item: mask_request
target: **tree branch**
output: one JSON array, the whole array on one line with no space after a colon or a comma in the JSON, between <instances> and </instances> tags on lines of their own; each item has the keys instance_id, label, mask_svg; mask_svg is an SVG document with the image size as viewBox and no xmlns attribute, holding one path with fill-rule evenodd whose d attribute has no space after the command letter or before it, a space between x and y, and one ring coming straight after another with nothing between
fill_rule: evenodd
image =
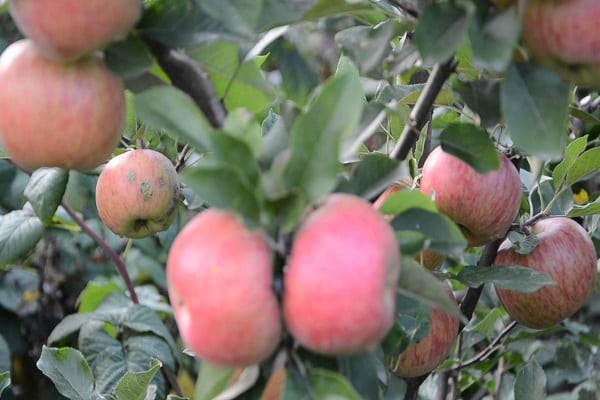
<instances>
[{"instance_id":1,"label":"tree branch","mask_svg":"<svg viewBox=\"0 0 600 400\"><path fill-rule=\"evenodd\" d=\"M161 67L170 79L173 85L190 96L196 103L213 127L218 128L222 127L226 118L227 112L217 94L213 84L208 75L198 64L197 62L183 52L169 47L146 36L141 37L147 45Z\"/></svg>"}]
</instances>

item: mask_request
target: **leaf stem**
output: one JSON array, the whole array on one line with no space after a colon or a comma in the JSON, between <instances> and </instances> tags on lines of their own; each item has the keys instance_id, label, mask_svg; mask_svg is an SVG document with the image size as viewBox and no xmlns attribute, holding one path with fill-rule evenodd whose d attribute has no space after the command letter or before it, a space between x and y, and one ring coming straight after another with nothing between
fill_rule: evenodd
<instances>
[{"instance_id":1,"label":"leaf stem","mask_svg":"<svg viewBox=\"0 0 600 400\"><path fill-rule=\"evenodd\" d=\"M64 200L61 205L77 225L100 246L107 255L114 263L123 279L130 294L131 299L134 304L139 304L139 301L129 274L123 261L120 257L104 239L90 228L86 223Z\"/></svg>"}]
</instances>

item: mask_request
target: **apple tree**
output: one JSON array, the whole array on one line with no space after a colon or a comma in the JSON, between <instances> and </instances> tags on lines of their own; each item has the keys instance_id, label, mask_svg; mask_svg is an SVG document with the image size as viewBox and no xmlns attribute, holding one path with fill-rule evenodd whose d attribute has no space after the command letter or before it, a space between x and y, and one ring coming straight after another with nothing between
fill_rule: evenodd
<instances>
[{"instance_id":1,"label":"apple tree","mask_svg":"<svg viewBox=\"0 0 600 400\"><path fill-rule=\"evenodd\" d=\"M600 41L597 31L599 0L119 0L4 0L0 2L0 390L1 399L382 399L594 399L600 397L600 281L597 276L600 241Z\"/></svg>"}]
</instances>

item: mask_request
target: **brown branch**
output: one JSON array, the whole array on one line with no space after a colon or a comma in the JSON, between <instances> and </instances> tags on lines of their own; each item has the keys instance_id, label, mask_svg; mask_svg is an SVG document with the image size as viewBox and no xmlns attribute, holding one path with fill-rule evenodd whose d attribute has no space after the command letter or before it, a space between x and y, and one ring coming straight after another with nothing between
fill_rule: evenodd
<instances>
[{"instance_id":1,"label":"brown branch","mask_svg":"<svg viewBox=\"0 0 600 400\"><path fill-rule=\"evenodd\" d=\"M214 86L209 76L200 66L197 62L180 50L173 49L146 36L141 36L161 67L170 79L173 85L187 94L192 98L201 110L213 127L218 128L223 126L227 113L225 108L218 96Z\"/></svg>"}]
</instances>

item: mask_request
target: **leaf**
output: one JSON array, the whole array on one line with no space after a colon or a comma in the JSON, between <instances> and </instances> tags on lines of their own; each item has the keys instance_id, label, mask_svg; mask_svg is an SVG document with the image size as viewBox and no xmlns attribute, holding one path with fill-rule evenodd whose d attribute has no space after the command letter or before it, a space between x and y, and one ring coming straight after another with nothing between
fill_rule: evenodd
<instances>
[{"instance_id":1,"label":"leaf","mask_svg":"<svg viewBox=\"0 0 600 400\"><path fill-rule=\"evenodd\" d=\"M69 347L59 348L53 348L43 345L41 356L35 365L47 376L51 379L59 393L72 400L88 400L92 398L94 387L94 378L87 362L80 351Z\"/></svg>"},{"instance_id":2,"label":"leaf","mask_svg":"<svg viewBox=\"0 0 600 400\"><path fill-rule=\"evenodd\" d=\"M463 160L481 174L496 170L500 168L500 160L494 144L485 130L472 124L464 123L451 123L441 132L440 137L441 145L443 150Z\"/></svg>"},{"instance_id":3,"label":"leaf","mask_svg":"<svg viewBox=\"0 0 600 400\"><path fill-rule=\"evenodd\" d=\"M456 224L446 216L439 213L416 208L412 208L401 213L395 216L391 223L395 231L415 231L420 233L427 238L431 250L445 254L449 253L462 251L467 245L466 241L460 230Z\"/></svg>"},{"instance_id":4,"label":"leaf","mask_svg":"<svg viewBox=\"0 0 600 400\"><path fill-rule=\"evenodd\" d=\"M351 175L350 179L342 181L334 191L339 192L352 193L365 198L369 198L385 189L396 177L400 176L401 169L403 169L403 165L385 155L378 153L370 153L361 160Z\"/></svg>"},{"instance_id":5,"label":"leaf","mask_svg":"<svg viewBox=\"0 0 600 400\"><path fill-rule=\"evenodd\" d=\"M201 362L196 383L194 395L194 400L212 400L227 387L235 373L235 369L216 366L206 362Z\"/></svg>"},{"instance_id":6,"label":"leaf","mask_svg":"<svg viewBox=\"0 0 600 400\"><path fill-rule=\"evenodd\" d=\"M597 200L584 206L579 206L575 205L567 212L567 217L571 218L588 216L591 215L600 214L600 199Z\"/></svg>"},{"instance_id":7,"label":"leaf","mask_svg":"<svg viewBox=\"0 0 600 400\"><path fill-rule=\"evenodd\" d=\"M171 334L155 312L147 307L140 305L134 305L129 308L128 312L122 323L122 325L136 332L144 333L149 332L163 339L167 343L168 343L174 356L179 354L178 346L177 345ZM170 367L174 367L171 364Z\"/></svg>"},{"instance_id":8,"label":"leaf","mask_svg":"<svg viewBox=\"0 0 600 400\"><path fill-rule=\"evenodd\" d=\"M403 257L402 262L402 269L398 285L398 291L402 294L413 298L419 301L436 307L454 317L461 318L461 314L456 303L450 299L443 283L428 270L420 265L410 257Z\"/></svg>"},{"instance_id":9,"label":"leaf","mask_svg":"<svg viewBox=\"0 0 600 400\"><path fill-rule=\"evenodd\" d=\"M331 400L360 400L361 397L352 386L350 382L342 375L332 370L317 368L307 370L307 376L302 376L294 369L289 369L284 381L283 387L282 400L303 400L308 399ZM307 389L307 384L311 389Z\"/></svg>"},{"instance_id":10,"label":"leaf","mask_svg":"<svg viewBox=\"0 0 600 400\"><path fill-rule=\"evenodd\" d=\"M0 372L4 373L6 371L11 372L11 352L8 344L4 336L0 335Z\"/></svg>"},{"instance_id":11,"label":"leaf","mask_svg":"<svg viewBox=\"0 0 600 400\"><path fill-rule=\"evenodd\" d=\"M30 203L36 214L44 223L48 224L51 220L61 202L66 189L69 175L69 171L64 169L56 168L39 168L33 172L24 192L24 196Z\"/></svg>"},{"instance_id":12,"label":"leaf","mask_svg":"<svg viewBox=\"0 0 600 400\"><path fill-rule=\"evenodd\" d=\"M500 99L500 80L496 79L481 79L472 81L456 81L454 87L468 107L477 113L480 117L482 126L487 127L492 127L498 124L501 120Z\"/></svg>"},{"instance_id":13,"label":"leaf","mask_svg":"<svg viewBox=\"0 0 600 400\"><path fill-rule=\"evenodd\" d=\"M122 40L112 42L103 52L106 63L110 70L122 78L133 78L151 69L153 61L153 57L145 43L136 35L129 35Z\"/></svg>"},{"instance_id":14,"label":"leaf","mask_svg":"<svg viewBox=\"0 0 600 400\"><path fill-rule=\"evenodd\" d=\"M40 278L38 271L20 267L22 268L11 268L0 276L0 305L7 310L13 312L20 317L40 311L38 303L39 298Z\"/></svg>"},{"instance_id":15,"label":"leaf","mask_svg":"<svg viewBox=\"0 0 600 400\"><path fill-rule=\"evenodd\" d=\"M0 215L0 267L17 260L24 256L31 251L42 237L44 232L44 224L31 210L14 210L4 215Z\"/></svg>"},{"instance_id":16,"label":"leaf","mask_svg":"<svg viewBox=\"0 0 600 400\"><path fill-rule=\"evenodd\" d=\"M524 254L522 255L530 254L538 246L539 242L539 238L535 235L525 235L515 231L510 231L507 237L514 245L515 251L519 254Z\"/></svg>"},{"instance_id":17,"label":"leaf","mask_svg":"<svg viewBox=\"0 0 600 400\"><path fill-rule=\"evenodd\" d=\"M349 380L363 399L374 399L378 398L380 388L378 376L378 369L382 367L381 362L374 352L366 352L355 355L342 357L337 358L340 372Z\"/></svg>"},{"instance_id":18,"label":"leaf","mask_svg":"<svg viewBox=\"0 0 600 400\"><path fill-rule=\"evenodd\" d=\"M111 281L102 283L91 281L86 286L77 299L78 307L78 313L80 314L89 313L95 311L99 304L110 294L115 292L119 292L123 289L115 282Z\"/></svg>"},{"instance_id":19,"label":"leaf","mask_svg":"<svg viewBox=\"0 0 600 400\"><path fill-rule=\"evenodd\" d=\"M437 212L437 208L435 204L431 199L431 198L416 190L402 190L392 194L384 201L380 208L380 212L385 215L395 215L400 214L408 210L416 208L432 212Z\"/></svg>"},{"instance_id":20,"label":"leaf","mask_svg":"<svg viewBox=\"0 0 600 400\"><path fill-rule=\"evenodd\" d=\"M260 370L259 365L252 365L243 369L233 383L227 386L228 387L213 399L216 400L231 400L238 399L242 394L255 385L260 375Z\"/></svg>"},{"instance_id":21,"label":"leaf","mask_svg":"<svg viewBox=\"0 0 600 400\"><path fill-rule=\"evenodd\" d=\"M576 160L584 151L587 145L588 135L576 139L569 143L565 150L563 159L556 165L552 173L553 183L554 188L557 192L565 182L567 174Z\"/></svg>"},{"instance_id":22,"label":"leaf","mask_svg":"<svg viewBox=\"0 0 600 400\"><path fill-rule=\"evenodd\" d=\"M595 147L584 152L575 160L567 172L566 184L570 186L579 181L594 173L600 169L600 147Z\"/></svg>"},{"instance_id":23,"label":"leaf","mask_svg":"<svg viewBox=\"0 0 600 400\"><path fill-rule=\"evenodd\" d=\"M344 136L351 132L360 119L363 105L363 94L357 71L352 71L337 75L325 84L308 111L298 116L291 129L290 140L291 154L285 172L285 181L288 189L297 188L302 192L310 203L317 201L333 190L337 182L340 166L338 161L340 144Z\"/></svg>"},{"instance_id":24,"label":"leaf","mask_svg":"<svg viewBox=\"0 0 600 400\"><path fill-rule=\"evenodd\" d=\"M491 267L469 266L465 266L461 272L457 275L456 279L470 287L477 287L486 283L492 283L499 288L512 290L525 293L531 293L536 291L542 287L556 284L556 282L546 273L533 270L533 269L521 266L497 266Z\"/></svg>"},{"instance_id":25,"label":"leaf","mask_svg":"<svg viewBox=\"0 0 600 400\"><path fill-rule=\"evenodd\" d=\"M2 395L3 391L11 385L11 378L10 371L6 371L8 372L0 373L0 396Z\"/></svg>"},{"instance_id":26,"label":"leaf","mask_svg":"<svg viewBox=\"0 0 600 400\"><path fill-rule=\"evenodd\" d=\"M157 129L164 129L169 133L179 137L200 151L206 150L209 146L210 140L207 136L213 131L207 120L190 97L174 87L165 85L153 87L135 95L135 105L138 116L141 122Z\"/></svg>"},{"instance_id":27,"label":"leaf","mask_svg":"<svg viewBox=\"0 0 600 400\"><path fill-rule=\"evenodd\" d=\"M503 71L511 60L513 56L513 51L519 38L521 24L515 6L492 16L484 21L471 24L471 28L469 31L469 37L473 52L474 64L480 68L498 71Z\"/></svg>"},{"instance_id":28,"label":"leaf","mask_svg":"<svg viewBox=\"0 0 600 400\"><path fill-rule=\"evenodd\" d=\"M504 117L514 143L521 150L529 155L535 156L543 160L548 160L560 158L567 143L568 106L569 102L569 87L551 70L534 63L521 63L509 65L501 90L501 106Z\"/></svg>"},{"instance_id":29,"label":"leaf","mask_svg":"<svg viewBox=\"0 0 600 400\"><path fill-rule=\"evenodd\" d=\"M472 332L476 332L486 337L487 339L492 340L496 334L496 330L495 328L498 321L502 319L504 315L504 311L500 308L493 308L490 312L486 313L484 317L471 327L466 326L465 330Z\"/></svg>"},{"instance_id":30,"label":"leaf","mask_svg":"<svg viewBox=\"0 0 600 400\"><path fill-rule=\"evenodd\" d=\"M118 400L150 400L156 397L148 397L149 387L155 375L162 366L160 360L151 357L148 370L139 372L127 372L119 381L115 388L115 393Z\"/></svg>"},{"instance_id":31,"label":"leaf","mask_svg":"<svg viewBox=\"0 0 600 400\"><path fill-rule=\"evenodd\" d=\"M519 372L516 379L514 389L514 400L542 400L546 399L546 376L543 369L535 359L531 359Z\"/></svg>"},{"instance_id":32,"label":"leaf","mask_svg":"<svg viewBox=\"0 0 600 400\"><path fill-rule=\"evenodd\" d=\"M428 5L420 16L415 29L415 42L421 56L426 63L443 62L449 59L464 41L467 35L467 30L469 19L469 13L465 8L454 2L449 2L439 3L435 2Z\"/></svg>"}]
</instances>

